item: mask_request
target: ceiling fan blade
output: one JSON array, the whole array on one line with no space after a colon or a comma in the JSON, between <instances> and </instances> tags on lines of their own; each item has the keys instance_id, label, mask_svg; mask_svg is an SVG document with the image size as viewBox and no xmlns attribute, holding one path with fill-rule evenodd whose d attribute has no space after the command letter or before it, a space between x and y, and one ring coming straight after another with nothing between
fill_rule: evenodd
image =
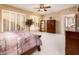
<instances>
[{"instance_id":1,"label":"ceiling fan blade","mask_svg":"<svg viewBox=\"0 0 79 59\"><path fill-rule=\"evenodd\" d=\"M46 6L48 7L43 7L46 8L51 8L51 6Z\"/></svg>"},{"instance_id":2,"label":"ceiling fan blade","mask_svg":"<svg viewBox=\"0 0 79 59\"><path fill-rule=\"evenodd\" d=\"M44 9L44 11L47 11L47 9Z\"/></svg>"}]
</instances>

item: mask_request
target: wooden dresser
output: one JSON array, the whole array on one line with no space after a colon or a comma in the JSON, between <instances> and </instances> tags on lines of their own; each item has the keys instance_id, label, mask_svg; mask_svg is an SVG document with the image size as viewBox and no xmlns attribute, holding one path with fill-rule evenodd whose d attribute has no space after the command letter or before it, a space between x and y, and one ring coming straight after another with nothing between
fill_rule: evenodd
<instances>
[{"instance_id":1,"label":"wooden dresser","mask_svg":"<svg viewBox=\"0 0 79 59\"><path fill-rule=\"evenodd\" d=\"M44 20L40 21L40 31L43 32L56 33L56 20Z\"/></svg>"},{"instance_id":2,"label":"wooden dresser","mask_svg":"<svg viewBox=\"0 0 79 59\"><path fill-rule=\"evenodd\" d=\"M47 20L47 32L54 33L56 32L56 20Z\"/></svg>"},{"instance_id":3,"label":"wooden dresser","mask_svg":"<svg viewBox=\"0 0 79 59\"><path fill-rule=\"evenodd\" d=\"M79 55L79 32L66 31L65 36L66 34L66 44L65 51L66 55Z\"/></svg>"}]
</instances>

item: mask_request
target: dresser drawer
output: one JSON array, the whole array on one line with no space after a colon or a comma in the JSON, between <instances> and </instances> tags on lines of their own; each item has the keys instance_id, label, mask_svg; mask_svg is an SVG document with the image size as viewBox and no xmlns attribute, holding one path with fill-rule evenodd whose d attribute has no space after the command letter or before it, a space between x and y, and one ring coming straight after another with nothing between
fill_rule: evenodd
<instances>
[{"instance_id":1,"label":"dresser drawer","mask_svg":"<svg viewBox=\"0 0 79 59\"><path fill-rule=\"evenodd\" d=\"M73 32L66 32L66 38L68 38L79 39L79 33L75 32L77 33Z\"/></svg>"}]
</instances>

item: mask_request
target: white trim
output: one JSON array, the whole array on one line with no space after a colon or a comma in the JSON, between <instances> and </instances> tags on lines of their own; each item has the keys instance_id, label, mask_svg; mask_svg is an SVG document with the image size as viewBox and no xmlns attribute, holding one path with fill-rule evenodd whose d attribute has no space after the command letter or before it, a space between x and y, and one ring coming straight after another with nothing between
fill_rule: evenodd
<instances>
[{"instance_id":1,"label":"white trim","mask_svg":"<svg viewBox=\"0 0 79 59\"><path fill-rule=\"evenodd\" d=\"M3 32L3 18L2 16L1 18L1 32ZM1 12L2 15L3 16L3 9Z\"/></svg>"}]
</instances>

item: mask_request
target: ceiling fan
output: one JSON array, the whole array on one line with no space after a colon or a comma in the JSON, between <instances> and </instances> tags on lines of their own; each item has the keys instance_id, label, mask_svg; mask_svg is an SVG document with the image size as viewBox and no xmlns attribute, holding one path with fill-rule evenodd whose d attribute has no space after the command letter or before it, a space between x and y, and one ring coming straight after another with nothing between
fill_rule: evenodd
<instances>
[{"instance_id":1,"label":"ceiling fan","mask_svg":"<svg viewBox=\"0 0 79 59\"><path fill-rule=\"evenodd\" d=\"M41 5L37 8L34 8L39 10L37 11L47 11L48 8L51 8L51 6L46 6L43 4L39 4Z\"/></svg>"}]
</instances>

